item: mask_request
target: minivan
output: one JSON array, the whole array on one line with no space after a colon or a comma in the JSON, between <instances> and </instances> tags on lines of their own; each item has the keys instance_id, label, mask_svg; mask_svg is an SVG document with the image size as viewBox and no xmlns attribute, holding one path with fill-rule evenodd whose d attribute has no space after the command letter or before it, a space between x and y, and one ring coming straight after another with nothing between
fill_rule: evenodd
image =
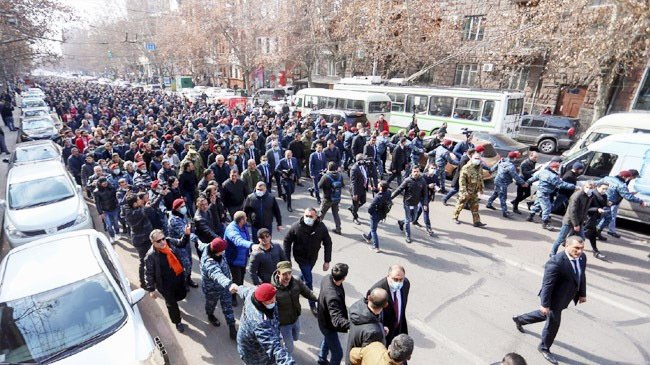
<instances>
[{"instance_id":1,"label":"minivan","mask_svg":"<svg viewBox=\"0 0 650 365\"><path fill-rule=\"evenodd\" d=\"M593 143L613 134L646 133L650 133L650 113L646 112L624 112L611 114L604 116L591 125L586 132L582 134L578 140L571 149L562 154L566 157L573 154Z\"/></svg>"},{"instance_id":2,"label":"minivan","mask_svg":"<svg viewBox=\"0 0 650 365\"><path fill-rule=\"evenodd\" d=\"M262 88L255 92L254 97L255 103L262 104L265 102L282 100L286 97L286 93L284 89L280 88Z\"/></svg>"},{"instance_id":3,"label":"minivan","mask_svg":"<svg viewBox=\"0 0 650 365\"><path fill-rule=\"evenodd\" d=\"M585 166L584 174L578 177L578 181L597 180L606 176L616 176L622 170L636 169L641 172L639 178L632 180L629 185L630 191L636 191L638 197L650 204L650 138L643 134L619 134L609 136L591 144L571 155L567 156L561 166L560 176L576 162L582 162ZM628 219L647 224L650 220L650 209L644 208L637 204L630 204L627 200L623 200L618 211L618 217Z\"/></svg>"},{"instance_id":4,"label":"minivan","mask_svg":"<svg viewBox=\"0 0 650 365\"><path fill-rule=\"evenodd\" d=\"M559 150L566 150L571 146L576 130L578 119L551 115L523 115L520 124L516 127L514 139L534 147L537 147L540 152L547 154L554 153Z\"/></svg>"}]
</instances>

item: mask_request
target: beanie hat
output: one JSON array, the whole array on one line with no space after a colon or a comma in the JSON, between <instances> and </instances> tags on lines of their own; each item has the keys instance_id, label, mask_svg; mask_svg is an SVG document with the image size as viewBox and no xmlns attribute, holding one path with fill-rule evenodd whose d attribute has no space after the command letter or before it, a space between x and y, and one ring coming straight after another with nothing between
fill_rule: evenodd
<instances>
[{"instance_id":1,"label":"beanie hat","mask_svg":"<svg viewBox=\"0 0 650 365\"><path fill-rule=\"evenodd\" d=\"M630 171L626 170L623 170L619 172L619 176L623 178L627 178L632 177L632 173Z\"/></svg>"},{"instance_id":2,"label":"beanie hat","mask_svg":"<svg viewBox=\"0 0 650 365\"><path fill-rule=\"evenodd\" d=\"M221 238L217 237L211 241L210 245L212 252L218 253L226 250L227 245L226 241Z\"/></svg>"},{"instance_id":3,"label":"beanie hat","mask_svg":"<svg viewBox=\"0 0 650 365\"><path fill-rule=\"evenodd\" d=\"M452 144L452 141L448 139L445 139L442 143L443 145L448 146Z\"/></svg>"},{"instance_id":4,"label":"beanie hat","mask_svg":"<svg viewBox=\"0 0 650 365\"><path fill-rule=\"evenodd\" d=\"M173 200L172 206L173 210L175 210L179 208L180 206L184 204L184 200L180 198Z\"/></svg>"},{"instance_id":5,"label":"beanie hat","mask_svg":"<svg viewBox=\"0 0 650 365\"><path fill-rule=\"evenodd\" d=\"M153 180L150 185L151 189L155 189L154 190L158 187L159 183L159 180L155 179L157 180Z\"/></svg>"},{"instance_id":6,"label":"beanie hat","mask_svg":"<svg viewBox=\"0 0 650 365\"><path fill-rule=\"evenodd\" d=\"M485 151L485 147L483 146L477 146L475 150L477 150L475 151L481 153Z\"/></svg>"},{"instance_id":7,"label":"beanie hat","mask_svg":"<svg viewBox=\"0 0 650 365\"><path fill-rule=\"evenodd\" d=\"M166 140L170 140L172 139L172 135L170 134L166 134L165 137Z\"/></svg>"},{"instance_id":8,"label":"beanie hat","mask_svg":"<svg viewBox=\"0 0 650 365\"><path fill-rule=\"evenodd\" d=\"M573 164L572 169L577 171L578 170L584 170L585 167L583 163L579 162L577 162Z\"/></svg>"},{"instance_id":9,"label":"beanie hat","mask_svg":"<svg viewBox=\"0 0 650 365\"><path fill-rule=\"evenodd\" d=\"M520 153L516 151L510 151L508 154L508 158L515 158L520 157Z\"/></svg>"},{"instance_id":10,"label":"beanie hat","mask_svg":"<svg viewBox=\"0 0 650 365\"><path fill-rule=\"evenodd\" d=\"M139 161L136 165L138 168L141 167L146 166L146 163L143 161Z\"/></svg>"},{"instance_id":11,"label":"beanie hat","mask_svg":"<svg viewBox=\"0 0 650 365\"><path fill-rule=\"evenodd\" d=\"M115 163L111 164L109 168L112 170L115 169L119 168L119 165Z\"/></svg>"},{"instance_id":12,"label":"beanie hat","mask_svg":"<svg viewBox=\"0 0 650 365\"><path fill-rule=\"evenodd\" d=\"M275 295L276 291L275 287L268 283L264 283L257 287L257 288L254 293L254 296L257 301L262 302L268 301L272 299Z\"/></svg>"}]
</instances>

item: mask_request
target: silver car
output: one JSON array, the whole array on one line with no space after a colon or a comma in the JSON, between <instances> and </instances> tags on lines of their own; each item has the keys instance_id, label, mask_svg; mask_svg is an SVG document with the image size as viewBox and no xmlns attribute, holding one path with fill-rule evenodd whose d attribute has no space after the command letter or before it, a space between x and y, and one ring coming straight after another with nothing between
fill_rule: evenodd
<instances>
[{"instance_id":1,"label":"silver car","mask_svg":"<svg viewBox=\"0 0 650 365\"><path fill-rule=\"evenodd\" d=\"M7 187L4 200L0 200L0 204L4 209L4 220L3 229L11 247L16 247L49 234L93 228L93 224L88 207L81 193L81 187L76 184L73 178L60 161L46 161L37 163L14 166L7 175Z\"/></svg>"},{"instance_id":2,"label":"silver car","mask_svg":"<svg viewBox=\"0 0 650 365\"><path fill-rule=\"evenodd\" d=\"M19 165L39 162L52 160L64 162L62 156L62 148L57 144L50 140L39 140L35 141L32 141L20 143L16 145L14 150L11 154L9 158L3 159L3 162L8 163L10 170L14 165Z\"/></svg>"}]
</instances>

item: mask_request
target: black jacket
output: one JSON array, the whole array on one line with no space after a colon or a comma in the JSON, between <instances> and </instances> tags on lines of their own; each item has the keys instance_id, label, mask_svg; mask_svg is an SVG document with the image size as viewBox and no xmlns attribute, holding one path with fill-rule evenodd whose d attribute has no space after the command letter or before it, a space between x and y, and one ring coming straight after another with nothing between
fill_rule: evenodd
<instances>
[{"instance_id":1,"label":"black jacket","mask_svg":"<svg viewBox=\"0 0 650 365\"><path fill-rule=\"evenodd\" d=\"M577 184L577 179L579 175L574 172L573 170L569 169L570 170L566 171L562 177L562 181L575 185ZM559 192L569 197L573 194L575 190L573 189L560 189Z\"/></svg>"},{"instance_id":2,"label":"black jacket","mask_svg":"<svg viewBox=\"0 0 650 365\"><path fill-rule=\"evenodd\" d=\"M254 285L259 285L262 283L270 283L272 275L276 270L277 263L286 260L286 256L282 248L279 244L272 244L271 248L267 251L263 250L260 246L260 251L256 251L251 254L248 270L252 281Z\"/></svg>"},{"instance_id":3,"label":"black jacket","mask_svg":"<svg viewBox=\"0 0 650 365\"><path fill-rule=\"evenodd\" d=\"M401 317L399 323L396 323L395 307L393 298L387 278L383 278L371 287L366 296L368 296L374 288L381 288L387 291L389 297L388 302L388 306L384 308L382 318L383 325L389 328L389 332L386 336L386 345L390 344L390 343L394 337L400 334L408 334L408 329L406 315L406 308L408 301L408 297L410 289L410 281L406 278L404 279L403 286L400 290L401 300L399 304Z\"/></svg>"},{"instance_id":4,"label":"black jacket","mask_svg":"<svg viewBox=\"0 0 650 365\"><path fill-rule=\"evenodd\" d=\"M319 189L323 190L323 199L328 202L332 202L331 197L333 189L332 188L332 180L330 179L330 175L335 181L340 179L342 189L344 186L344 180L342 174L336 171L329 171L325 174L323 174L318 184Z\"/></svg>"},{"instance_id":5,"label":"black jacket","mask_svg":"<svg viewBox=\"0 0 650 365\"><path fill-rule=\"evenodd\" d=\"M194 171L183 171L179 177L179 188L182 195L190 194L191 196L195 196L196 188L197 190L198 180Z\"/></svg>"},{"instance_id":6,"label":"black jacket","mask_svg":"<svg viewBox=\"0 0 650 365\"><path fill-rule=\"evenodd\" d=\"M347 309L345 302L345 293L343 285L339 286L335 285L331 275L327 274L321 281L321 285L318 298L318 316L317 316L319 328L343 333L347 332L350 326Z\"/></svg>"},{"instance_id":7,"label":"black jacket","mask_svg":"<svg viewBox=\"0 0 650 365\"><path fill-rule=\"evenodd\" d=\"M218 183L221 186L229 177L230 171L230 167L224 162L222 166L220 168L216 162L215 162L208 166L214 173L214 178Z\"/></svg>"},{"instance_id":8,"label":"black jacket","mask_svg":"<svg viewBox=\"0 0 650 365\"><path fill-rule=\"evenodd\" d=\"M96 188L93 193L94 198L96 207L100 215L106 212L115 211L118 207L118 202L116 196L116 189L109 183L106 188L98 187Z\"/></svg>"},{"instance_id":9,"label":"black jacket","mask_svg":"<svg viewBox=\"0 0 650 365\"><path fill-rule=\"evenodd\" d=\"M581 275L579 281L574 273L572 266L564 250L562 250L546 262L542 287L539 294L541 300L541 306L549 308L553 310L561 310L567 308L571 301L577 304L579 297L586 297L586 277L585 273L586 265L586 256L584 253L580 256L579 261Z\"/></svg>"},{"instance_id":10,"label":"black jacket","mask_svg":"<svg viewBox=\"0 0 650 365\"><path fill-rule=\"evenodd\" d=\"M404 191L403 199L404 205L415 206L422 202L424 204L428 203L428 190L427 185L425 180L421 177L415 180L411 177L409 177L402 182L402 184L392 193L391 199L393 199L397 196L403 191Z\"/></svg>"},{"instance_id":11,"label":"black jacket","mask_svg":"<svg viewBox=\"0 0 650 365\"><path fill-rule=\"evenodd\" d=\"M366 145L366 141L365 137L359 134L353 138L351 145L351 150L353 158L354 156L355 158L357 154L363 153L365 145Z\"/></svg>"},{"instance_id":12,"label":"black jacket","mask_svg":"<svg viewBox=\"0 0 650 365\"><path fill-rule=\"evenodd\" d=\"M223 230L223 227L219 227L220 223L218 217L216 220L213 216L212 213L209 209L205 212L203 212L198 208L194 216L195 229L195 233L198 237L201 242L210 243L213 239L218 237Z\"/></svg>"},{"instance_id":13,"label":"black jacket","mask_svg":"<svg viewBox=\"0 0 650 365\"><path fill-rule=\"evenodd\" d=\"M151 205L134 209L130 207L126 207L125 218L131 229L131 241L134 246L140 246L150 244L149 235L153 229L152 225L148 217L148 212L157 210L162 199L163 195L158 195L151 203Z\"/></svg>"},{"instance_id":14,"label":"black jacket","mask_svg":"<svg viewBox=\"0 0 650 365\"><path fill-rule=\"evenodd\" d=\"M245 183L240 179L233 183L232 180L228 179L223 183L222 188L221 196L225 207L229 207L234 206L234 207L241 206L249 193L248 189Z\"/></svg>"},{"instance_id":15,"label":"black jacket","mask_svg":"<svg viewBox=\"0 0 650 365\"><path fill-rule=\"evenodd\" d=\"M149 293L158 290L164 297L169 293L175 292L175 286L179 285L185 288L185 277L182 273L176 277L170 267L167 259L165 255L159 251L152 245L144 258L145 274L145 288ZM189 242L189 235L184 235L180 240L168 237L165 238L172 251L177 258L180 258L180 252L179 248L185 247ZM182 300L183 298L177 299L175 300Z\"/></svg>"},{"instance_id":16,"label":"black jacket","mask_svg":"<svg viewBox=\"0 0 650 365\"><path fill-rule=\"evenodd\" d=\"M381 321L381 315L376 315L368 309L367 299L360 299L351 306L349 314L350 326L348 337L348 342L345 355L346 363L350 365L349 356L350 350L355 347L364 347L375 341L381 342L386 346L386 341L384 333L383 324Z\"/></svg>"},{"instance_id":17,"label":"black jacket","mask_svg":"<svg viewBox=\"0 0 650 365\"><path fill-rule=\"evenodd\" d=\"M331 259L332 242L327 227L317 218L312 226L305 225L303 216L298 222L293 224L285 236L283 244L284 250L290 262L292 253L296 261L300 265L308 265L313 266L316 262L318 258L318 254L322 245L324 248L324 262L329 263Z\"/></svg>"},{"instance_id":18,"label":"black jacket","mask_svg":"<svg viewBox=\"0 0 650 365\"><path fill-rule=\"evenodd\" d=\"M395 170L398 172L404 171L407 161L405 152L403 146L397 146L392 153L392 158L390 166L390 170L391 172Z\"/></svg>"},{"instance_id":19,"label":"black jacket","mask_svg":"<svg viewBox=\"0 0 650 365\"><path fill-rule=\"evenodd\" d=\"M523 162L522 162L520 166L521 176L524 180L527 180L531 178L535 172L535 162L529 159L527 159ZM460 171L460 167L459 165L459 169Z\"/></svg>"},{"instance_id":20,"label":"black jacket","mask_svg":"<svg viewBox=\"0 0 650 365\"><path fill-rule=\"evenodd\" d=\"M591 199L583 190L579 190L574 192L570 197L569 202L566 213L563 218L563 225L570 225L571 227L583 225L587 218L588 210L591 204Z\"/></svg>"},{"instance_id":21,"label":"black jacket","mask_svg":"<svg viewBox=\"0 0 650 365\"><path fill-rule=\"evenodd\" d=\"M363 202L365 202L367 187L370 183L370 173L367 165L363 166L365 170L366 174L365 180L363 174L361 170L361 166L359 163L355 163L350 170L350 189L351 195L358 195Z\"/></svg>"},{"instance_id":22,"label":"black jacket","mask_svg":"<svg viewBox=\"0 0 650 365\"><path fill-rule=\"evenodd\" d=\"M254 193L249 194L246 198L243 205L243 210L249 219L252 226L258 228L272 228L273 219L276 219L278 226L282 226L282 218L279 206L274 196L268 192L259 199Z\"/></svg>"},{"instance_id":23,"label":"black jacket","mask_svg":"<svg viewBox=\"0 0 650 365\"><path fill-rule=\"evenodd\" d=\"M595 191L594 190L588 211L588 217L585 223L585 228L592 229L596 229L597 225L601 218L602 214L598 212L598 209L604 209L607 205L607 199L605 195L602 195Z\"/></svg>"}]
</instances>

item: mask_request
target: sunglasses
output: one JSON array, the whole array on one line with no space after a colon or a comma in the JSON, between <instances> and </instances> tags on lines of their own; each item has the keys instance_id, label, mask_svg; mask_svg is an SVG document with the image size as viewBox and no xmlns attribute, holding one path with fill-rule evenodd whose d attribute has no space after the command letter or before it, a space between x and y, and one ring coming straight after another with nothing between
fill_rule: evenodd
<instances>
[{"instance_id":1,"label":"sunglasses","mask_svg":"<svg viewBox=\"0 0 650 365\"><path fill-rule=\"evenodd\" d=\"M157 239L159 240L154 240L155 243L159 243L165 240L164 236L163 238Z\"/></svg>"},{"instance_id":2,"label":"sunglasses","mask_svg":"<svg viewBox=\"0 0 650 365\"><path fill-rule=\"evenodd\" d=\"M268 238L271 236L269 235L262 235L259 237L264 238Z\"/></svg>"}]
</instances>

